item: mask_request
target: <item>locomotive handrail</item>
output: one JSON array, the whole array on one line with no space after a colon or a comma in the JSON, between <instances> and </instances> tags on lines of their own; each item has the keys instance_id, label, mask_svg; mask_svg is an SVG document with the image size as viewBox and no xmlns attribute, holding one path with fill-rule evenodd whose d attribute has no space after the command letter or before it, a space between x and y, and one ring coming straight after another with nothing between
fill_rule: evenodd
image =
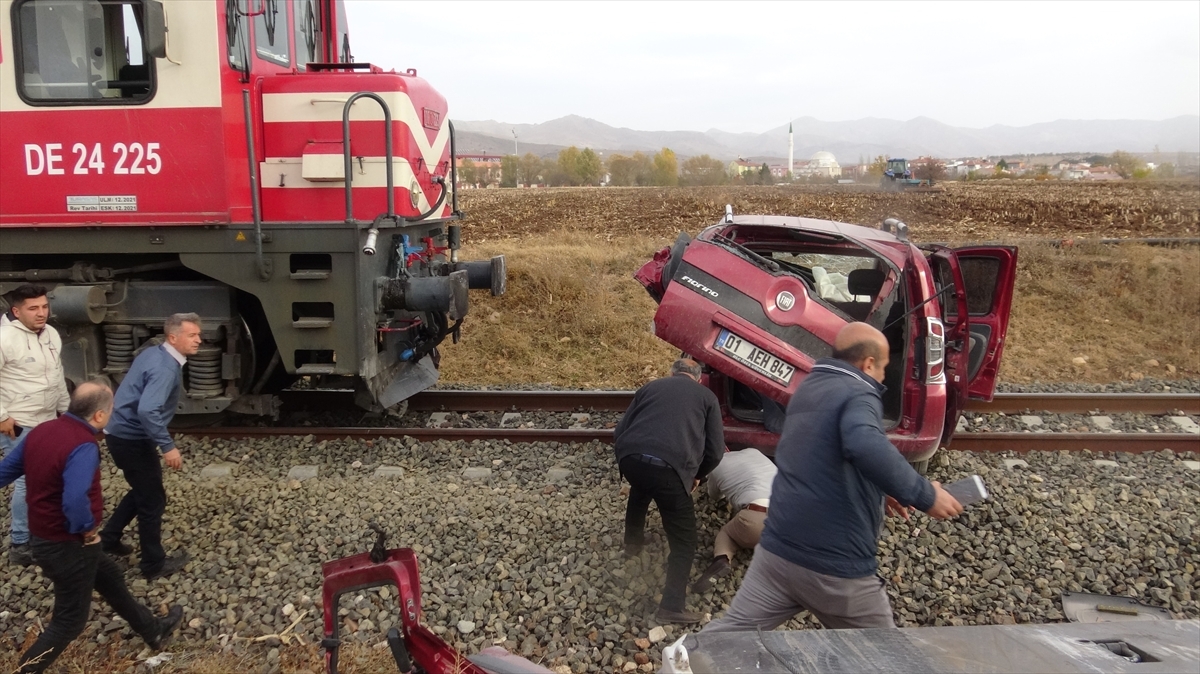
<instances>
[{"instance_id":1,"label":"locomotive handrail","mask_svg":"<svg viewBox=\"0 0 1200 674\"><path fill-rule=\"evenodd\" d=\"M248 153L250 185L251 189L252 213L254 228L254 239L257 271L260 278L265 281L271 276L271 270L264 257L263 245L261 209L259 190L259 174L256 156L252 122L250 93L249 89L243 89L244 116Z\"/></svg>"},{"instance_id":2,"label":"locomotive handrail","mask_svg":"<svg viewBox=\"0 0 1200 674\"><path fill-rule=\"evenodd\" d=\"M461 216L458 206L457 193L457 164L456 145L455 130L452 121L447 119L449 133L450 153L451 157L450 172L450 186L452 190L452 216Z\"/></svg>"},{"instance_id":3,"label":"locomotive handrail","mask_svg":"<svg viewBox=\"0 0 1200 674\"><path fill-rule=\"evenodd\" d=\"M343 105L343 129L346 220L347 224L356 224L353 214L353 204L352 181L353 170L350 143L350 113L352 105L360 98L371 98L379 104L384 114L385 130L385 150L387 201L387 218L395 220L393 165L393 140L392 119L389 107L382 97L373 92L359 92L350 96Z\"/></svg>"}]
</instances>

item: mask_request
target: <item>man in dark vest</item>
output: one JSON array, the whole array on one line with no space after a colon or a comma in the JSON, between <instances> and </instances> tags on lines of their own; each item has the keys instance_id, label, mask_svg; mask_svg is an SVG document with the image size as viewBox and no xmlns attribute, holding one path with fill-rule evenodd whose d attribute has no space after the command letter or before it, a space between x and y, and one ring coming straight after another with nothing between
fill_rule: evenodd
<instances>
[{"instance_id":1,"label":"man in dark vest","mask_svg":"<svg viewBox=\"0 0 1200 674\"><path fill-rule=\"evenodd\" d=\"M615 455L622 475L630 485L625 522L624 542L627 554L637 554L643 546L646 515L652 499L658 507L670 548L662 597L656 616L660 622L698 623L702 615L685 609L687 584L698 544L694 506L691 494L702 478L718 465L724 452L724 439L719 402L713 392L700 384L701 368L694 360L680 359L671 366L672 376L652 381L639 389L614 432Z\"/></svg>"},{"instance_id":2,"label":"man in dark vest","mask_svg":"<svg viewBox=\"0 0 1200 674\"><path fill-rule=\"evenodd\" d=\"M77 386L66 413L29 431L0 464L0 488L25 475L32 555L46 576L53 582L55 598L52 620L37 640L20 658L19 674L43 672L84 629L89 618L93 589L100 594L154 650L162 647L183 619L182 606L172 606L165 618L156 618L149 609L132 597L115 562L102 552L98 532L103 512L97 436L112 414L113 394L109 386L94 381Z\"/></svg>"}]
</instances>

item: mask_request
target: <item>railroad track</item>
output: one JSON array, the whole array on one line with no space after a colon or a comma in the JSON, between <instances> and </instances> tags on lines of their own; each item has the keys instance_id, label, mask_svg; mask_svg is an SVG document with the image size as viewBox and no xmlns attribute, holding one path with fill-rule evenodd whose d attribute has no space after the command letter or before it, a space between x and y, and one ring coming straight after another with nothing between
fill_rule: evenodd
<instances>
[{"instance_id":1,"label":"railroad track","mask_svg":"<svg viewBox=\"0 0 1200 674\"><path fill-rule=\"evenodd\" d=\"M612 429L433 428L387 428L355 427L329 428L301 427L224 427L186 430L183 434L209 438L260 438L292 435L311 436L319 440L350 438L370 439L411 437L421 440L502 440L517 443L545 442L582 443L593 441L612 442ZM1140 453L1167 450L1178 452L1200 452L1200 435L1180 433L990 433L956 433L948 449L982 452L1077 451Z\"/></svg>"},{"instance_id":2,"label":"railroad track","mask_svg":"<svg viewBox=\"0 0 1200 674\"><path fill-rule=\"evenodd\" d=\"M634 391L583 391L427 390L409 399L409 409L417 411L530 411L570 412L581 409L602 412L624 412L633 399ZM990 402L969 400L965 411L983 413L1019 413L1024 411L1085 414L1089 412L1163 414L1179 411L1190 414L1200 414L1200 393L1159 393L1145 394L1110 393L1100 394L1076 393L1000 393ZM351 404L349 394L341 391L288 391L285 397L288 403L304 404L305 399L322 406L332 404Z\"/></svg>"},{"instance_id":3,"label":"railroad track","mask_svg":"<svg viewBox=\"0 0 1200 674\"><path fill-rule=\"evenodd\" d=\"M612 442L612 429L476 428L299 427L204 428L185 431L193 436L215 438L246 438L288 435L311 435L318 439L359 438L365 439L411 437L421 440L506 440L510 442ZM1200 435L1187 433L1060 433L968 432L956 434L949 449L983 452L1014 451L1079 451L1139 453L1164 450L1200 452ZM632 391L462 391L427 391L409 400L411 411L484 411L535 410L562 412L582 409L603 412L625 411L633 397ZM1200 394L998 394L992 402L970 401L968 412L1012 413L1027 411L1085 414L1089 412L1168 414L1172 412L1200 413ZM331 392L296 392L295 397L310 396L310 402L320 401Z\"/></svg>"}]
</instances>

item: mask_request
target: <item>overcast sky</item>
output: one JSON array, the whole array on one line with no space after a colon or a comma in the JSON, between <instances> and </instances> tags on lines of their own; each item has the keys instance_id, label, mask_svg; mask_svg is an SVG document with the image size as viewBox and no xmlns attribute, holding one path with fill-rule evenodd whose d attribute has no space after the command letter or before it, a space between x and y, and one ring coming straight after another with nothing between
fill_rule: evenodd
<instances>
[{"instance_id":1,"label":"overcast sky","mask_svg":"<svg viewBox=\"0 0 1200 674\"><path fill-rule=\"evenodd\" d=\"M574 114L633 129L761 132L805 115L832 122L873 116L904 120L923 115L956 126L1022 125L1059 119L1164 119L1184 114L1200 114L1200 2L890 2L884 3L618 2L402 2L394 0L349 0L351 43L356 60L396 69L415 68L447 98L452 119L535 123Z\"/></svg>"}]
</instances>

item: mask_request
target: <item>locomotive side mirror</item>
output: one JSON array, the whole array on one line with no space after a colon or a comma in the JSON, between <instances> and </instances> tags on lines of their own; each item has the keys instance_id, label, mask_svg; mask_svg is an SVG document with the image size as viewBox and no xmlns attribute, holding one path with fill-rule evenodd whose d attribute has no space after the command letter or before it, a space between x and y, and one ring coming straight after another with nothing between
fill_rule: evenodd
<instances>
[{"instance_id":1,"label":"locomotive side mirror","mask_svg":"<svg viewBox=\"0 0 1200 674\"><path fill-rule=\"evenodd\" d=\"M166 43L166 36L167 28L163 4L158 0L144 0L143 4L145 15L145 36L144 41L146 53L155 58L167 58Z\"/></svg>"}]
</instances>

